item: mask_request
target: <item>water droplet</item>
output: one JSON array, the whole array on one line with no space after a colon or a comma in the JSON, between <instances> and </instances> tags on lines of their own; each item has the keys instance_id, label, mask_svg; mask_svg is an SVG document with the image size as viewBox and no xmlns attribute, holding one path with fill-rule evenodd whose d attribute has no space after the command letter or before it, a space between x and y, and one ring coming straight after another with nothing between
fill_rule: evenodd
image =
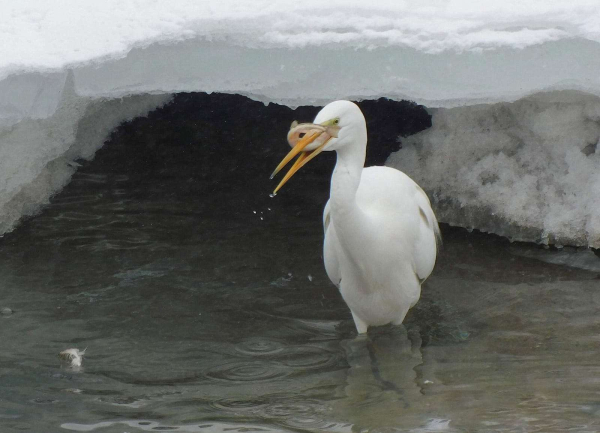
<instances>
[{"instance_id":1,"label":"water droplet","mask_svg":"<svg viewBox=\"0 0 600 433\"><path fill-rule=\"evenodd\" d=\"M312 275L309 274L308 277L308 279L311 283L313 280L313 279Z\"/></svg>"},{"instance_id":2,"label":"water droplet","mask_svg":"<svg viewBox=\"0 0 600 433\"><path fill-rule=\"evenodd\" d=\"M269 195L271 198L275 197L276 195L276 193L273 193Z\"/></svg>"}]
</instances>

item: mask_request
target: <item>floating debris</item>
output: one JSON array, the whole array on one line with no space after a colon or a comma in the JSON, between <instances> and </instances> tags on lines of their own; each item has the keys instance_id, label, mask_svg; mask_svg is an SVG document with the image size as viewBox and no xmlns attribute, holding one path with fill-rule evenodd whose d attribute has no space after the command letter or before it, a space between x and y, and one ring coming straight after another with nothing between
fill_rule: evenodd
<instances>
[{"instance_id":1,"label":"floating debris","mask_svg":"<svg viewBox=\"0 0 600 433\"><path fill-rule=\"evenodd\" d=\"M63 390L65 391L65 392L77 394L81 394L83 391L81 389L73 388L68 388Z\"/></svg>"},{"instance_id":2,"label":"floating debris","mask_svg":"<svg viewBox=\"0 0 600 433\"><path fill-rule=\"evenodd\" d=\"M271 282L270 285L278 287L282 287L287 286L290 281L291 281L293 277L292 273L288 273L287 277L281 277L276 280Z\"/></svg>"},{"instance_id":3,"label":"floating debris","mask_svg":"<svg viewBox=\"0 0 600 433\"><path fill-rule=\"evenodd\" d=\"M312 275L309 274L308 277L308 279L311 283L313 280L313 279Z\"/></svg>"},{"instance_id":4,"label":"floating debris","mask_svg":"<svg viewBox=\"0 0 600 433\"><path fill-rule=\"evenodd\" d=\"M81 351L75 348L70 348L59 353L59 358L65 363L72 367L81 367L82 363L83 357L87 349L87 348Z\"/></svg>"},{"instance_id":5,"label":"floating debris","mask_svg":"<svg viewBox=\"0 0 600 433\"><path fill-rule=\"evenodd\" d=\"M5 307L1 309L0 310L0 314L6 316L12 315L13 314L13 310L11 308Z\"/></svg>"}]
</instances>

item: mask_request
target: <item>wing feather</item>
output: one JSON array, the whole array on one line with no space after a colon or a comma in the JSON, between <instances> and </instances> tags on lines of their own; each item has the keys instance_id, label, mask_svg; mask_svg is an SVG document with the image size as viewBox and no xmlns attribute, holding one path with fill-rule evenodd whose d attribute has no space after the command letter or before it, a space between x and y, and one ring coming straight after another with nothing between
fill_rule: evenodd
<instances>
[{"instance_id":1,"label":"wing feather","mask_svg":"<svg viewBox=\"0 0 600 433\"><path fill-rule=\"evenodd\" d=\"M326 272L328 276L334 285L339 288L341 281L341 272L339 266L339 261L340 247L335 230L331 222L330 205L328 201L325 207L323 215L324 238L323 255Z\"/></svg>"}]
</instances>

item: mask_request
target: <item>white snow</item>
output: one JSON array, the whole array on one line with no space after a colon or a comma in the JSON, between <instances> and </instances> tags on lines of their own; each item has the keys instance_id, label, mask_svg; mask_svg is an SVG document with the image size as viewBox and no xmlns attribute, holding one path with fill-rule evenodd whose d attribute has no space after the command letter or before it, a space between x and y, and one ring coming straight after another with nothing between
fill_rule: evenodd
<instances>
[{"instance_id":1,"label":"white snow","mask_svg":"<svg viewBox=\"0 0 600 433\"><path fill-rule=\"evenodd\" d=\"M200 90L243 93L262 100L289 104L322 103L341 97L375 98L382 95L415 100L431 106L451 106L473 101L503 101L548 88L574 88L600 94L600 2L593 0L476 1L418 0L366 2L362 0L240 1L199 2L191 0L176 0L167 2L30 0L25 2L0 2L0 78L21 71L64 72L67 68L74 69L77 92L84 95L114 97L141 92L170 92Z\"/></svg>"},{"instance_id":2,"label":"white snow","mask_svg":"<svg viewBox=\"0 0 600 433\"><path fill-rule=\"evenodd\" d=\"M480 155L481 159L465 158L464 164L475 163L470 176L454 172L456 179L440 179L434 170L422 182L431 190L438 191L444 205L442 221L482 228L517 238L597 245L600 228L597 197L593 196L586 202L560 194L591 194L600 184L598 178L586 175L598 169L596 153L584 157L578 148L590 145L595 115L581 112L600 91L600 1L510 0L391 0L372 2L361 0L291 0L221 1L172 0L168 2L129 0L31 0L0 3L0 234L11 229L22 215L33 213L67 182L74 170L72 160L91 157L113 127L122 121L166 103L173 92L192 91L240 93L258 100L296 105L325 103L338 98L405 98L434 107L455 107L485 103L507 103L543 91L555 96L563 89L583 91L569 103L572 110L537 108L538 120L505 125L517 130L524 150L499 154L504 145L491 143L491 135L466 131L465 146L475 146L466 153ZM442 130L458 136L488 114L508 105L437 111L430 137L443 141ZM482 225L470 202L483 197L481 209L494 209L496 222ZM542 147L548 155L529 167L520 161ZM510 141L510 136L501 123L491 121L496 138ZM476 174L490 172L500 176L498 182L481 182ZM513 200L505 198L510 182L521 185ZM440 155L431 153L432 160L413 163L435 166ZM461 204L455 210L449 203Z\"/></svg>"},{"instance_id":3,"label":"white snow","mask_svg":"<svg viewBox=\"0 0 600 433\"><path fill-rule=\"evenodd\" d=\"M403 46L431 53L447 50L466 50L504 47L521 48L546 42L577 37L600 41L599 3L595 0L572 0L568 2L552 0L507 0L500 2L493 0L468 1L464 0L382 0L375 2L360 0L305 0L301 1L243 0L198 1L190 0L172 0L168 2L125 0L86 1L82 0L30 0L22 2L0 2L1 28L0 71L35 68L52 69L108 57L119 58L134 46L146 46L154 42L170 42L199 37L208 41L226 41L238 45L257 48L289 48L341 44L356 48L394 46Z\"/></svg>"}]
</instances>

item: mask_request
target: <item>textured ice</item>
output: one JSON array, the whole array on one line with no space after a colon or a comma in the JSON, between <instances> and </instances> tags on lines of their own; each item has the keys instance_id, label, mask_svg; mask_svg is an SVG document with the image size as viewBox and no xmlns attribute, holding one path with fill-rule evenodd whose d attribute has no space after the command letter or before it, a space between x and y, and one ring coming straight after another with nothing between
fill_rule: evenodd
<instances>
[{"instance_id":1,"label":"textured ice","mask_svg":"<svg viewBox=\"0 0 600 433\"><path fill-rule=\"evenodd\" d=\"M122 121L142 115L170 100L171 95L141 95L107 101L78 96L74 90L72 77L44 77L41 82L37 77L24 76L8 78L16 95L23 94L24 98L15 98L15 117L6 117L0 127L0 234L11 230L21 217L34 214L42 204L47 203L51 195L62 188L69 180L76 168L75 160L91 158L113 129ZM29 100L27 90L38 86L38 93ZM22 113L29 110L29 117ZM45 96L52 95L54 100ZM21 94L20 89L26 89Z\"/></svg>"},{"instance_id":2,"label":"textured ice","mask_svg":"<svg viewBox=\"0 0 600 433\"><path fill-rule=\"evenodd\" d=\"M79 158L91 158L112 128L122 121L164 104L174 92L194 91L240 93L258 100L278 102L289 105L322 104L338 98L362 99L375 98L410 99L433 108L513 101L537 92L555 92L562 89L583 91L570 106L584 107L593 95L600 95L600 4L597 0L549 1L501 1L418 0L366 2L362 0L238 1L200 2L189 0L141 3L131 0L84 1L32 0L25 2L0 2L0 234L10 230L22 215L32 214L68 181L75 168L72 162ZM534 149L542 145L528 142L529 138L552 144L546 162L554 162L556 167L519 168L522 163L509 153L476 162L482 173L498 163L509 171L503 175L525 183L517 197L523 202L528 193L535 193L532 204L512 202L500 197L488 197L480 209L494 209L499 222L482 226L474 213L451 211L451 205L444 205L442 221L486 229L518 238L597 245L598 221L591 201L577 211L567 206L582 206L583 200L561 198L560 187L567 193L590 194L597 179L584 176L598 166L594 143L581 141L584 133L561 117L575 136L561 142L565 149L583 146L583 157L573 151L559 153L559 138L553 141L545 136L564 132L550 121L518 125L524 149ZM445 203L458 203L471 210L467 197L483 197L486 188L497 194L507 190L486 183L478 194L473 191L479 181L473 176L443 183L450 188L440 193ZM434 117L434 132L453 127L457 136L474 121L466 114L447 124L442 110ZM541 192L533 188L529 175L542 179L557 178ZM591 131L594 116L573 116L575 124ZM424 182L431 190L441 190L435 170ZM463 113L485 116L486 108L481 105ZM568 224L560 209L578 220ZM565 171L564 166L580 169L579 174ZM542 217L533 210L548 210ZM431 165L440 155L432 155Z\"/></svg>"},{"instance_id":3,"label":"textured ice","mask_svg":"<svg viewBox=\"0 0 600 433\"><path fill-rule=\"evenodd\" d=\"M26 2L1 2L0 7L2 45L0 57L4 73L21 68L57 68L97 59L122 57L134 46L146 46L154 42L170 42L193 38L255 48L295 48L339 44L356 48L371 48L387 46L402 46L430 53L448 50L480 50L503 47L522 48L547 42L577 37L600 41L599 3L595 0L574 0L567 2L540 0L470 1L462 0L384 0L373 2L362 0L334 0L274 1L270 0L202 2L190 0L175 0L168 2L139 2L132 0L81 1L65 3L59 0L30 0Z\"/></svg>"},{"instance_id":4,"label":"textured ice","mask_svg":"<svg viewBox=\"0 0 600 433\"><path fill-rule=\"evenodd\" d=\"M120 96L131 93L191 91L195 90L241 93L260 99L297 105L309 103L325 103L340 97L374 98L380 96L411 99L432 106L455 105L474 100L485 101L514 99L546 88L575 88L600 94L600 4L597 0L549 1L422 1L416 0L367 2L363 0L239 1L200 2L189 0L144 3L142 7L135 1L84 1L68 3L66 14L64 4L57 0L33 0L26 2L0 2L0 79L13 72L74 70L77 91L84 95Z\"/></svg>"},{"instance_id":5,"label":"textured ice","mask_svg":"<svg viewBox=\"0 0 600 433\"><path fill-rule=\"evenodd\" d=\"M0 2L0 80L12 73L74 71L77 92L91 96L120 96L132 93L204 90L243 93L259 98L296 104L327 101L339 97L365 97L388 96L405 97L434 105L454 105L471 100L506 100L551 87L570 87L599 93L600 79L596 72L600 66L600 4L597 0L549 1L422 1L418 0L366 2L362 0L242 1L199 2L190 0L139 3L132 0L82 1L65 3L57 0L32 0L25 2ZM57 100L46 94L36 96L35 112L46 110ZM0 98L15 96L3 89ZM5 103L1 111L11 111Z\"/></svg>"},{"instance_id":6,"label":"textured ice","mask_svg":"<svg viewBox=\"0 0 600 433\"><path fill-rule=\"evenodd\" d=\"M403 170L432 194L434 206L440 219L451 224L480 229L509 237L514 240L534 241L546 244L600 246L600 98L574 91L558 91L527 97L515 102L432 110L432 128L404 140L402 149L390 157L388 164Z\"/></svg>"},{"instance_id":7,"label":"textured ice","mask_svg":"<svg viewBox=\"0 0 600 433\"><path fill-rule=\"evenodd\" d=\"M600 257L590 250L586 248L581 248L565 247L559 251L544 249L538 247L526 249L522 247L510 249L512 254L519 256L530 258L549 263L587 270L596 273L600 273Z\"/></svg>"}]
</instances>

